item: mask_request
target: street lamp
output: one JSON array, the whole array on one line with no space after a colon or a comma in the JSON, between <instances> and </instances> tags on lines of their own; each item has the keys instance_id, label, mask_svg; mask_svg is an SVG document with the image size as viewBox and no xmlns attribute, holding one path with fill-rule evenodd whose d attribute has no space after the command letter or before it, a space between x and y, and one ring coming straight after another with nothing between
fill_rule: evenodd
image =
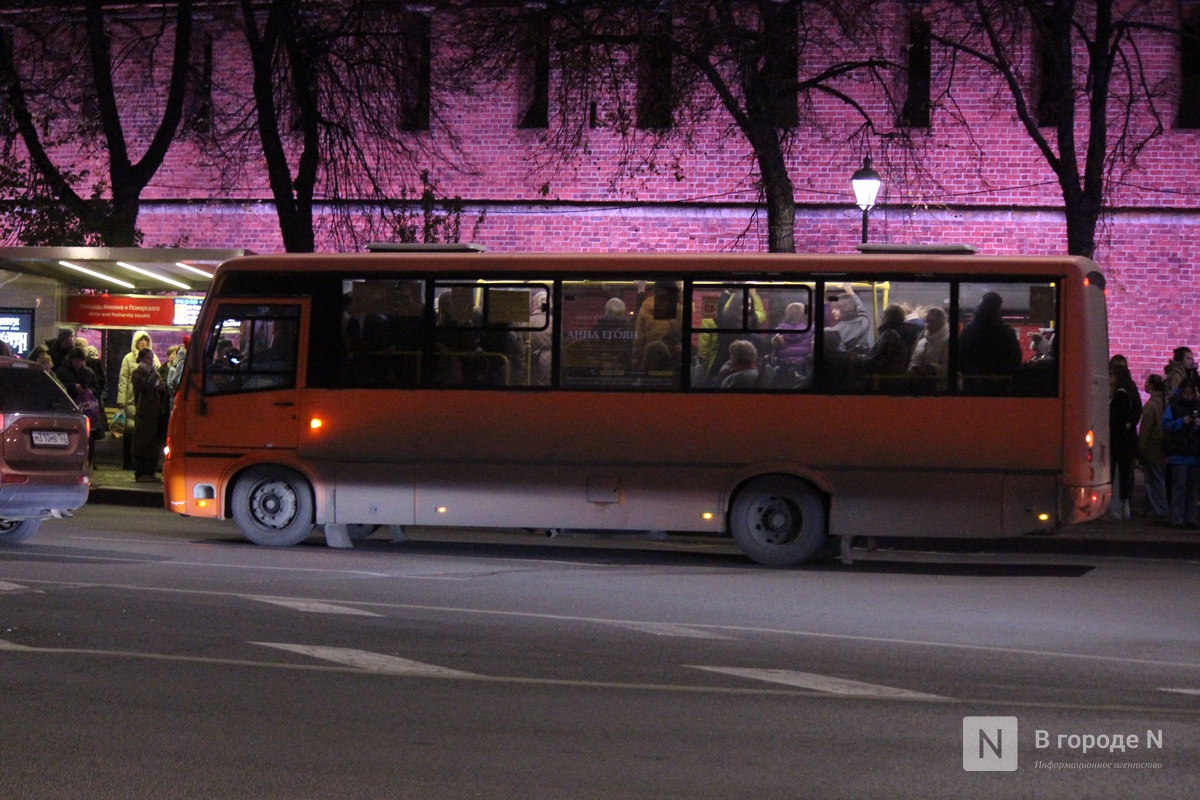
<instances>
[{"instance_id":1,"label":"street lamp","mask_svg":"<svg viewBox=\"0 0 1200 800\"><path fill-rule=\"evenodd\" d=\"M862 241L865 245L868 241L868 212L874 206L881 183L881 179L878 173L871 168L871 159L868 155L864 160L864 166L855 172L851 181L857 204L862 210Z\"/></svg>"}]
</instances>

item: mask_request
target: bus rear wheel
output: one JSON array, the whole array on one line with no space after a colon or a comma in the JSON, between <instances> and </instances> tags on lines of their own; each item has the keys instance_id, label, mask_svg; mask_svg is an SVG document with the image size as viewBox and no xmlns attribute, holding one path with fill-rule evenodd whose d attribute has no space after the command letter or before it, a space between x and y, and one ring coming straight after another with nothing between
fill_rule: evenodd
<instances>
[{"instance_id":1,"label":"bus rear wheel","mask_svg":"<svg viewBox=\"0 0 1200 800\"><path fill-rule=\"evenodd\" d=\"M732 504L730 516L730 531L736 544L749 558L763 565L778 567L795 565L811 559L821 550L826 538L826 511L822 499L816 491L802 481L784 476L764 476L750 481L739 490Z\"/></svg>"},{"instance_id":2,"label":"bus rear wheel","mask_svg":"<svg viewBox=\"0 0 1200 800\"><path fill-rule=\"evenodd\" d=\"M313 501L311 489L305 479L293 470L265 465L251 468L244 473L235 486L232 499L232 515L242 534L253 543L266 546L285 547L297 544L310 536L314 526Z\"/></svg>"},{"instance_id":3,"label":"bus rear wheel","mask_svg":"<svg viewBox=\"0 0 1200 800\"><path fill-rule=\"evenodd\" d=\"M347 533L351 541L360 541L371 536L380 526L376 524L347 524Z\"/></svg>"}]
</instances>

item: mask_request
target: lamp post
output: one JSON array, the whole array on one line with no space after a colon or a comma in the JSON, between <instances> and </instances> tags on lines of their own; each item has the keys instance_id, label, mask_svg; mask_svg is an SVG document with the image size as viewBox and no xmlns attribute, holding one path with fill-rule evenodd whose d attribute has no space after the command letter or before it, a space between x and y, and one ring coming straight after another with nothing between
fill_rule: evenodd
<instances>
[{"instance_id":1,"label":"lamp post","mask_svg":"<svg viewBox=\"0 0 1200 800\"><path fill-rule=\"evenodd\" d=\"M857 204L862 210L862 243L868 243L868 213L875 203L881 183L881 179L878 173L871 168L871 159L868 155L864 160L864 166L855 172L851 180Z\"/></svg>"}]
</instances>

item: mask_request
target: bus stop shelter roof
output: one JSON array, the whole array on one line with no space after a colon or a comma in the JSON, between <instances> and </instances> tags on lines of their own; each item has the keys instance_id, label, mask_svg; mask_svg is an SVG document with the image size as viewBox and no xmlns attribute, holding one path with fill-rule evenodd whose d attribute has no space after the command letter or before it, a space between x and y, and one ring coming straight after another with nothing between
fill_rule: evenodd
<instances>
[{"instance_id":1,"label":"bus stop shelter roof","mask_svg":"<svg viewBox=\"0 0 1200 800\"><path fill-rule=\"evenodd\" d=\"M53 279L77 288L104 290L116 293L136 293L152 291L205 292L218 264L233 257L250 254L248 250L230 249L163 248L66 247L0 247L0 270L29 274Z\"/></svg>"}]
</instances>

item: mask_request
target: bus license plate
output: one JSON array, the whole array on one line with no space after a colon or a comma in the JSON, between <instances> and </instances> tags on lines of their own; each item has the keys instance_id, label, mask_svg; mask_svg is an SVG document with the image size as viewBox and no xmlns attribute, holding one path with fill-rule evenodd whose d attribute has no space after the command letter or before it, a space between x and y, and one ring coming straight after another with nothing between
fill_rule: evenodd
<instances>
[{"instance_id":1,"label":"bus license plate","mask_svg":"<svg viewBox=\"0 0 1200 800\"><path fill-rule=\"evenodd\" d=\"M58 431L32 431L32 442L36 446L66 447L69 443L67 433Z\"/></svg>"}]
</instances>

